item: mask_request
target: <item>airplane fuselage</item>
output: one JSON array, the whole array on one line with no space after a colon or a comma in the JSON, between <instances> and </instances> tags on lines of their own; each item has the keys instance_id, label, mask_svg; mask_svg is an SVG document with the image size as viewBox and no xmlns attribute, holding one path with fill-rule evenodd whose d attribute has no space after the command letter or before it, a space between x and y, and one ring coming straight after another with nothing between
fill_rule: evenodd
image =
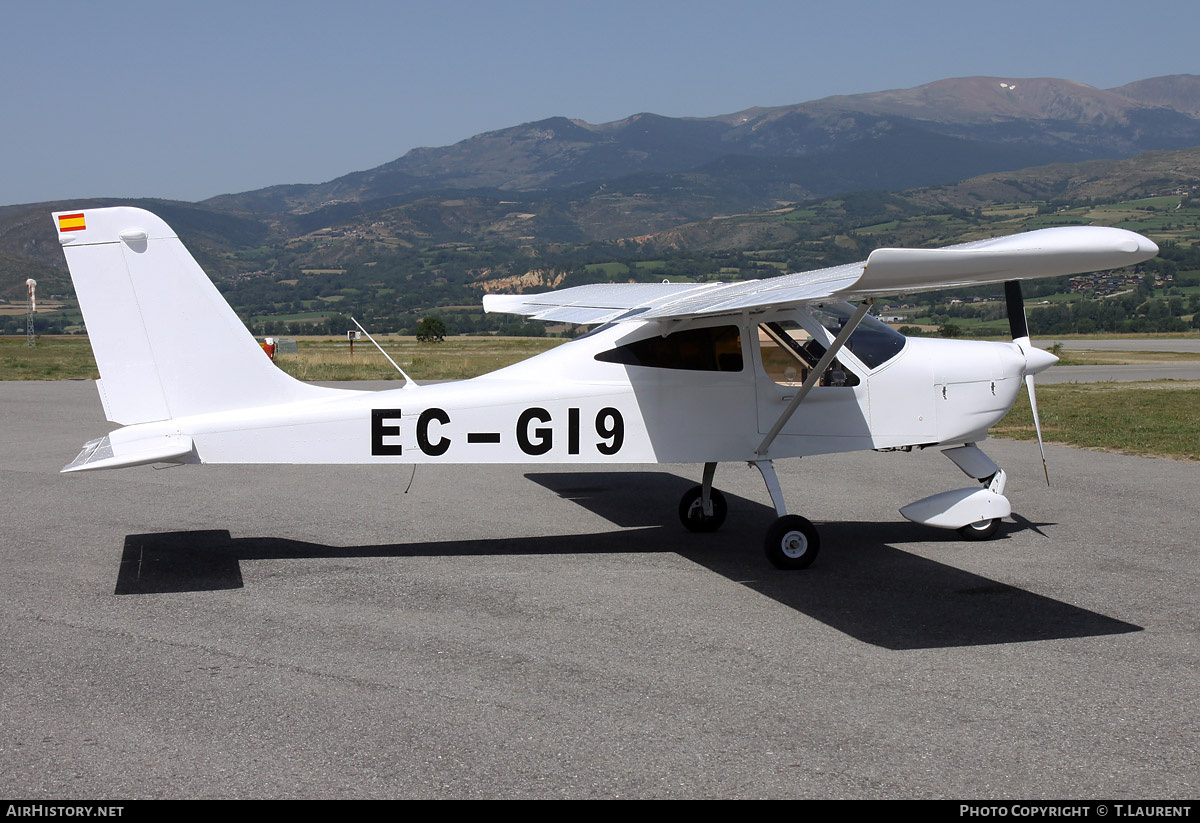
<instances>
[{"instance_id":1,"label":"airplane fuselage","mask_svg":"<svg viewBox=\"0 0 1200 823\"><path fill-rule=\"evenodd\" d=\"M153 442L162 438L191 438L197 463L620 463L753 461L865 449L973 442L1008 411L1020 390L1025 359L1015 344L912 338L892 343L895 353L871 367L848 349L839 358L833 384L815 386L763 455L756 451L799 387L798 375L773 376L769 341L756 318L718 318L688 327L701 350L710 337L727 350L707 358L685 340L680 350L646 354L679 331L659 323L627 323L609 327L504 369L470 380L373 392L340 391L318 399L191 416L128 426L109 435L114 443ZM788 314L819 343L822 329L807 311ZM650 364L628 363L631 351Z\"/></svg>"}]
</instances>

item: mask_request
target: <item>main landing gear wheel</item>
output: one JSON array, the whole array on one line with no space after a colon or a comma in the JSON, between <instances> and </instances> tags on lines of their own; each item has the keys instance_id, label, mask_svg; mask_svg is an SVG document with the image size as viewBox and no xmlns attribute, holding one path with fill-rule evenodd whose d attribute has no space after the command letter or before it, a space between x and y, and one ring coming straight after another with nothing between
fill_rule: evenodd
<instances>
[{"instance_id":1,"label":"main landing gear wheel","mask_svg":"<svg viewBox=\"0 0 1200 823\"><path fill-rule=\"evenodd\" d=\"M818 554L820 542L817 530L809 520L797 515L786 515L776 520L768 530L765 542L765 550L768 560L779 569L790 570L797 570L806 568L812 564Z\"/></svg>"},{"instance_id":2,"label":"main landing gear wheel","mask_svg":"<svg viewBox=\"0 0 1200 823\"><path fill-rule=\"evenodd\" d=\"M961 537L967 540L976 541L986 540L994 536L999 528L1000 522L1000 518L994 518L982 521L964 526L957 530Z\"/></svg>"},{"instance_id":3,"label":"main landing gear wheel","mask_svg":"<svg viewBox=\"0 0 1200 823\"><path fill-rule=\"evenodd\" d=\"M686 492L682 497L678 509L680 519L685 528L693 532L713 532L720 528L727 516L727 505L724 497L721 492L714 488L710 490L710 501L712 505L712 515L706 516L703 511L702 492L702 487L697 485Z\"/></svg>"}]
</instances>

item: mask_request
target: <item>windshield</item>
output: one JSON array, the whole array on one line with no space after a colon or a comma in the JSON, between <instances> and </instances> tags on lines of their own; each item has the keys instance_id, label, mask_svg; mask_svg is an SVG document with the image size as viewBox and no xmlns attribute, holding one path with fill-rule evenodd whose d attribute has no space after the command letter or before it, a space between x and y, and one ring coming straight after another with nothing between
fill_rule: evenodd
<instances>
[{"instance_id":1,"label":"windshield","mask_svg":"<svg viewBox=\"0 0 1200 823\"><path fill-rule=\"evenodd\" d=\"M867 314L853 333L845 346L865 365L871 369L877 368L898 354L905 345L906 338L901 334L874 317ZM828 330L835 337L849 320L855 308L848 304L841 304L831 304L811 309L812 316Z\"/></svg>"}]
</instances>

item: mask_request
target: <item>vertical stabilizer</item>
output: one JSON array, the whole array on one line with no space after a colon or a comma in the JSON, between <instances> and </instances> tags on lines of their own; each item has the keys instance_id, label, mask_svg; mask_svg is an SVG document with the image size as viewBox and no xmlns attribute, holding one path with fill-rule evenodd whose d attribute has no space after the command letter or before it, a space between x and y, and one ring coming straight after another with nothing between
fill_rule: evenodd
<instances>
[{"instance_id":1,"label":"vertical stabilizer","mask_svg":"<svg viewBox=\"0 0 1200 823\"><path fill-rule=\"evenodd\" d=\"M100 390L108 420L128 425L191 415L311 399L342 392L305 384L290 377L272 363L169 226L157 216L137 208L121 207L54 213L55 226L67 260L101 377Z\"/></svg>"}]
</instances>

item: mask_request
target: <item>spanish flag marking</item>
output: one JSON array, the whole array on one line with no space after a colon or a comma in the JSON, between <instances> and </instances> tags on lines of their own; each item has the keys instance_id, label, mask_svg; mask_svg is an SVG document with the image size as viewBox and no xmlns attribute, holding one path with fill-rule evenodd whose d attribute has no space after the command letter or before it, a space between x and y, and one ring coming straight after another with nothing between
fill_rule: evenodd
<instances>
[{"instance_id":1,"label":"spanish flag marking","mask_svg":"<svg viewBox=\"0 0 1200 823\"><path fill-rule=\"evenodd\" d=\"M84 212L71 214L63 214L58 217L60 232L78 231L86 229Z\"/></svg>"}]
</instances>

